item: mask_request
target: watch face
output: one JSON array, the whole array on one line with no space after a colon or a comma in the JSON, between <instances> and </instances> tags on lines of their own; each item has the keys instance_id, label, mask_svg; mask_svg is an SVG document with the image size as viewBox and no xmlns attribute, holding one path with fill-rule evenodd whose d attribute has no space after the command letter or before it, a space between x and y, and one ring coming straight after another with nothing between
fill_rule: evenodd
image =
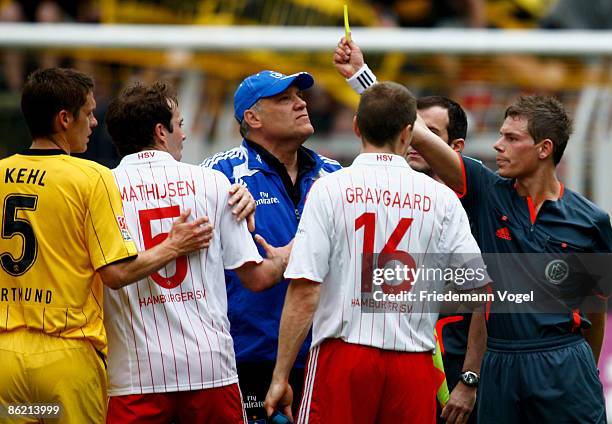
<instances>
[{"instance_id":1,"label":"watch face","mask_svg":"<svg viewBox=\"0 0 612 424\"><path fill-rule=\"evenodd\" d=\"M463 381L466 385L471 386L475 386L478 384L479 378L477 374L473 372L469 371L465 372L461 375L462 382Z\"/></svg>"}]
</instances>

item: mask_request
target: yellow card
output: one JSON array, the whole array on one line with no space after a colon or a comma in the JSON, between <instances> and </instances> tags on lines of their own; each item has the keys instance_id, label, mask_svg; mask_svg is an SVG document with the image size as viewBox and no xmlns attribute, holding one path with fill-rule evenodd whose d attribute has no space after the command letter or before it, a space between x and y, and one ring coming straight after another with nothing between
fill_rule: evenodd
<instances>
[{"instance_id":1,"label":"yellow card","mask_svg":"<svg viewBox=\"0 0 612 424\"><path fill-rule=\"evenodd\" d=\"M347 4L344 4L344 19L345 33L347 41L351 41L350 36L350 30L348 14L348 8Z\"/></svg>"}]
</instances>

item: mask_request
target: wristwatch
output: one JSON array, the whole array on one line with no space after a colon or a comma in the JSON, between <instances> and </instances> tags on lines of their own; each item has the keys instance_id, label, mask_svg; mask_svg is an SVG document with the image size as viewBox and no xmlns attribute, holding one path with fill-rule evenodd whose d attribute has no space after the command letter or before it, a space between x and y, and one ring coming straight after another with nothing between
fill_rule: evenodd
<instances>
[{"instance_id":1,"label":"wristwatch","mask_svg":"<svg viewBox=\"0 0 612 424\"><path fill-rule=\"evenodd\" d=\"M472 371L465 371L461 373L460 377L460 381L464 384L469 387L478 387L479 381L479 375L476 373Z\"/></svg>"}]
</instances>

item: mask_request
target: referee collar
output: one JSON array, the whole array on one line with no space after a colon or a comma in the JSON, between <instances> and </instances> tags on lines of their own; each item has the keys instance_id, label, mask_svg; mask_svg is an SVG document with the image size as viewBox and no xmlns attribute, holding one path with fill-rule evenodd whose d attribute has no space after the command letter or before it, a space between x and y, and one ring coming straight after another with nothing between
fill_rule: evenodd
<instances>
[{"instance_id":1,"label":"referee collar","mask_svg":"<svg viewBox=\"0 0 612 424\"><path fill-rule=\"evenodd\" d=\"M361 153L354 159L353 165L364 165L387 166L392 166L410 168L410 167L404 157L397 155L389 153Z\"/></svg>"}]
</instances>

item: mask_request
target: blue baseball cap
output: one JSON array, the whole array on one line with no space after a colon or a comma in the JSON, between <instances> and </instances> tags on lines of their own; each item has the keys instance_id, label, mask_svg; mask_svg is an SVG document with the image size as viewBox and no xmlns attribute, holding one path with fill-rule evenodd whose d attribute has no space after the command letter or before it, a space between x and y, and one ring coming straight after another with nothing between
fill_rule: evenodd
<instances>
[{"instance_id":1,"label":"blue baseball cap","mask_svg":"<svg viewBox=\"0 0 612 424\"><path fill-rule=\"evenodd\" d=\"M234 116L239 123L243 121L244 112L255 104L259 99L274 96L284 91L291 85L295 83L299 90L304 90L309 88L315 83L313 78L308 72L300 72L289 75L285 75L278 72L268 70L264 70L256 74L251 75L243 80L236 90L234 96Z\"/></svg>"}]
</instances>

